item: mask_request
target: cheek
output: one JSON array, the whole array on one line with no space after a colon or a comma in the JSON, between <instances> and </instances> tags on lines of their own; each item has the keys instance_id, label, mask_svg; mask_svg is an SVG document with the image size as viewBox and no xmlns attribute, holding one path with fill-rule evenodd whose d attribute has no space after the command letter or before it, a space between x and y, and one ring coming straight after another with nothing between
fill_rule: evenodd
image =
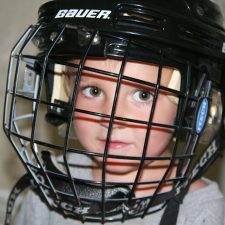
<instances>
[{"instance_id":1,"label":"cheek","mask_svg":"<svg viewBox=\"0 0 225 225\"><path fill-rule=\"evenodd\" d=\"M155 123L159 123L163 124L172 125L174 124L174 120L176 116L177 110L177 105L173 103L169 100L168 96L164 95L160 95L159 98L159 100L157 102L154 115L153 120Z\"/></svg>"},{"instance_id":2,"label":"cheek","mask_svg":"<svg viewBox=\"0 0 225 225\"><path fill-rule=\"evenodd\" d=\"M160 156L164 151L168 150L167 147L173 135L173 130L160 127L152 127L151 130L148 143L147 152L147 156L151 157L154 156ZM177 109L177 105L176 105L169 100L167 96L161 96L156 106L154 115L153 120L153 122L161 124L173 125L176 114ZM135 135L137 139L137 144L140 154L142 153L146 134L146 130L144 129L138 129L135 131Z\"/></svg>"},{"instance_id":3,"label":"cheek","mask_svg":"<svg viewBox=\"0 0 225 225\"><path fill-rule=\"evenodd\" d=\"M75 119L74 124L75 129L77 136L78 134L79 140L81 137L85 137L84 133L85 134L87 134L88 129L89 125L83 121L78 120L80 119Z\"/></svg>"},{"instance_id":4,"label":"cheek","mask_svg":"<svg viewBox=\"0 0 225 225\"><path fill-rule=\"evenodd\" d=\"M92 139L95 132L95 126L92 125L94 124L88 121L83 118L81 118L76 115L74 122L74 126L76 134L78 138L78 139L83 146L87 149L89 149L89 144L91 140L91 137Z\"/></svg>"},{"instance_id":5,"label":"cheek","mask_svg":"<svg viewBox=\"0 0 225 225\"><path fill-rule=\"evenodd\" d=\"M151 157L152 156L159 156L167 150L168 145L171 140L172 136L172 132L163 130L162 131L153 129L153 130L150 137L148 144L148 148L147 155Z\"/></svg>"},{"instance_id":6,"label":"cheek","mask_svg":"<svg viewBox=\"0 0 225 225\"><path fill-rule=\"evenodd\" d=\"M172 137L172 132L168 130L160 130L156 128L152 128L150 134L147 149L147 155L145 156L151 157L160 156L166 149ZM135 131L136 146L138 153L139 151L138 156L141 156L142 154L145 140L146 130L139 130L139 129Z\"/></svg>"}]
</instances>

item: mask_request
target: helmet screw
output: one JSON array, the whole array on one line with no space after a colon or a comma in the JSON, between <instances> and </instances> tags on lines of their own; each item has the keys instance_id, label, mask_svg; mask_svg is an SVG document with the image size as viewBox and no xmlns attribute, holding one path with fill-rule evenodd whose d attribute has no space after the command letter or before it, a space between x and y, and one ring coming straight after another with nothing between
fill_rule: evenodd
<instances>
[{"instance_id":1,"label":"helmet screw","mask_svg":"<svg viewBox=\"0 0 225 225\"><path fill-rule=\"evenodd\" d=\"M96 34L93 40L93 45L99 45L101 41L101 36L100 38L99 34Z\"/></svg>"},{"instance_id":2,"label":"helmet screw","mask_svg":"<svg viewBox=\"0 0 225 225\"><path fill-rule=\"evenodd\" d=\"M58 33L56 32L52 32L49 39L52 41L55 41L53 40L57 37ZM62 35L58 41L58 43L62 42L63 40L63 38Z\"/></svg>"},{"instance_id":3,"label":"helmet screw","mask_svg":"<svg viewBox=\"0 0 225 225\"><path fill-rule=\"evenodd\" d=\"M197 6L196 9L197 14L200 16L204 16L205 12L204 8L200 6Z\"/></svg>"}]
</instances>

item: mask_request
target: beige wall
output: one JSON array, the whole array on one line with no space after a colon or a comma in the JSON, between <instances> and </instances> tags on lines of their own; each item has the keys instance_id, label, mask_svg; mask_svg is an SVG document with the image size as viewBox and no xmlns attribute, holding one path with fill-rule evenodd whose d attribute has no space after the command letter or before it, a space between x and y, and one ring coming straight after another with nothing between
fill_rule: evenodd
<instances>
[{"instance_id":1,"label":"beige wall","mask_svg":"<svg viewBox=\"0 0 225 225\"><path fill-rule=\"evenodd\" d=\"M0 0L0 60L1 64L0 69L1 78L0 87L0 119L2 122L2 111L4 99L4 93L5 87L8 62L10 52L13 46L25 30L30 24L35 23L37 16L37 8L43 3L47 0ZM0 187L5 189L12 186L19 175L23 173L21 163L16 159L16 156L8 142L5 137L1 128L0 133L0 150L1 154L0 161L0 176L1 178L0 183Z\"/></svg>"},{"instance_id":2,"label":"beige wall","mask_svg":"<svg viewBox=\"0 0 225 225\"><path fill-rule=\"evenodd\" d=\"M0 74L1 78L0 85L0 119L1 123L0 136L0 207L0 225L2 225L4 220L5 209L7 197L10 190L16 181L24 172L24 170L21 165L16 155L5 136L2 130L2 120L4 97L5 85L6 81L7 67L10 51L15 43L25 30L30 24L35 23L37 12L37 7L41 4L47 1L45 0L0 0Z\"/></svg>"},{"instance_id":3,"label":"beige wall","mask_svg":"<svg viewBox=\"0 0 225 225\"><path fill-rule=\"evenodd\" d=\"M39 5L47 0L0 0L0 66L0 72L1 76L0 87L0 119L2 122L2 110L4 94L8 61L10 52L11 49L19 37L30 24L35 23L37 15L37 9ZM0 190L4 190L9 191L18 178L18 177L22 175L24 171L16 155L12 149L5 137L1 128L0 133L0 151L1 155L0 160ZM211 178L218 180L223 191L225 194L225 179L223 171L225 167L225 159L220 159L217 165L210 169L209 173L208 173ZM223 6L225 12L225 0L220 0Z\"/></svg>"}]
</instances>

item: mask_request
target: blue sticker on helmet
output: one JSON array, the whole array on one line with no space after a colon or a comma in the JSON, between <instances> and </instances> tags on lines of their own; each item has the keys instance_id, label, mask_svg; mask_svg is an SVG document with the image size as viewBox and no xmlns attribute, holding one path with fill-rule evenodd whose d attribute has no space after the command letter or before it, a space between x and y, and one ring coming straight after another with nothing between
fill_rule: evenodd
<instances>
[{"instance_id":1,"label":"blue sticker on helmet","mask_svg":"<svg viewBox=\"0 0 225 225\"><path fill-rule=\"evenodd\" d=\"M196 124L196 133L199 134L201 133L203 129L207 118L208 110L208 99L206 98L204 98L201 103L200 107L199 108Z\"/></svg>"}]
</instances>

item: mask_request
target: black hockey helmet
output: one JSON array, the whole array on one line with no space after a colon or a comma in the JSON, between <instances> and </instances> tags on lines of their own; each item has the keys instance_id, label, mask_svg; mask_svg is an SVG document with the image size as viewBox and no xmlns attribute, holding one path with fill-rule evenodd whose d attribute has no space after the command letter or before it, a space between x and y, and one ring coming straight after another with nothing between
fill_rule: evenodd
<instances>
[{"instance_id":1,"label":"black hockey helmet","mask_svg":"<svg viewBox=\"0 0 225 225\"><path fill-rule=\"evenodd\" d=\"M140 1L126 0L99 1L87 0L77 1L67 0L56 0L45 3L39 10L39 16L37 25L29 27L13 49L10 60L4 111L4 129L6 134L28 172L30 178L29 183L33 183L42 199L51 208L66 216L83 221L121 221L150 214L164 208L173 198L183 198L191 183L200 177L218 156L224 147L224 84L225 35L222 16L217 5L211 0L174 0L169 1L145 0ZM84 71L98 74L107 79L117 79L117 87L114 94L114 102L110 113L95 112L77 107L76 103L80 82ZM116 116L116 108L122 81L149 87L154 90L154 97L148 121ZM103 153L88 151L73 141L73 119L74 111L97 118L108 119L107 136ZM109 153L110 138L114 124L118 121L145 126L146 134L140 156L127 156ZM114 182L106 179L107 168L107 160L111 159L134 160L138 162L137 174L131 182ZM151 138L151 127L173 130L170 146L171 156L146 156L147 141ZM160 92L165 92L177 106L174 124L155 123L153 119L157 98ZM124 75L123 70L128 62L138 62L158 66L157 82L153 83ZM139 181L145 162L153 160L165 161L167 166L161 178L156 180ZM117 73L86 65L86 61L93 58L119 60L122 65ZM101 158L101 180L96 181L91 177L86 177L76 169L91 166L85 162L96 157ZM161 80L163 68L172 68L178 75L172 85L163 86ZM68 95L65 89L66 70L72 72L75 77L72 94ZM140 197L135 195L136 186L154 185L154 192ZM175 163L177 168L175 176L167 178ZM46 121L50 123L40 132L38 127ZM164 184L168 184L172 187L166 191L161 191ZM59 131L54 137L50 134L49 129ZM52 128L51 124L57 127Z\"/></svg>"}]
</instances>

